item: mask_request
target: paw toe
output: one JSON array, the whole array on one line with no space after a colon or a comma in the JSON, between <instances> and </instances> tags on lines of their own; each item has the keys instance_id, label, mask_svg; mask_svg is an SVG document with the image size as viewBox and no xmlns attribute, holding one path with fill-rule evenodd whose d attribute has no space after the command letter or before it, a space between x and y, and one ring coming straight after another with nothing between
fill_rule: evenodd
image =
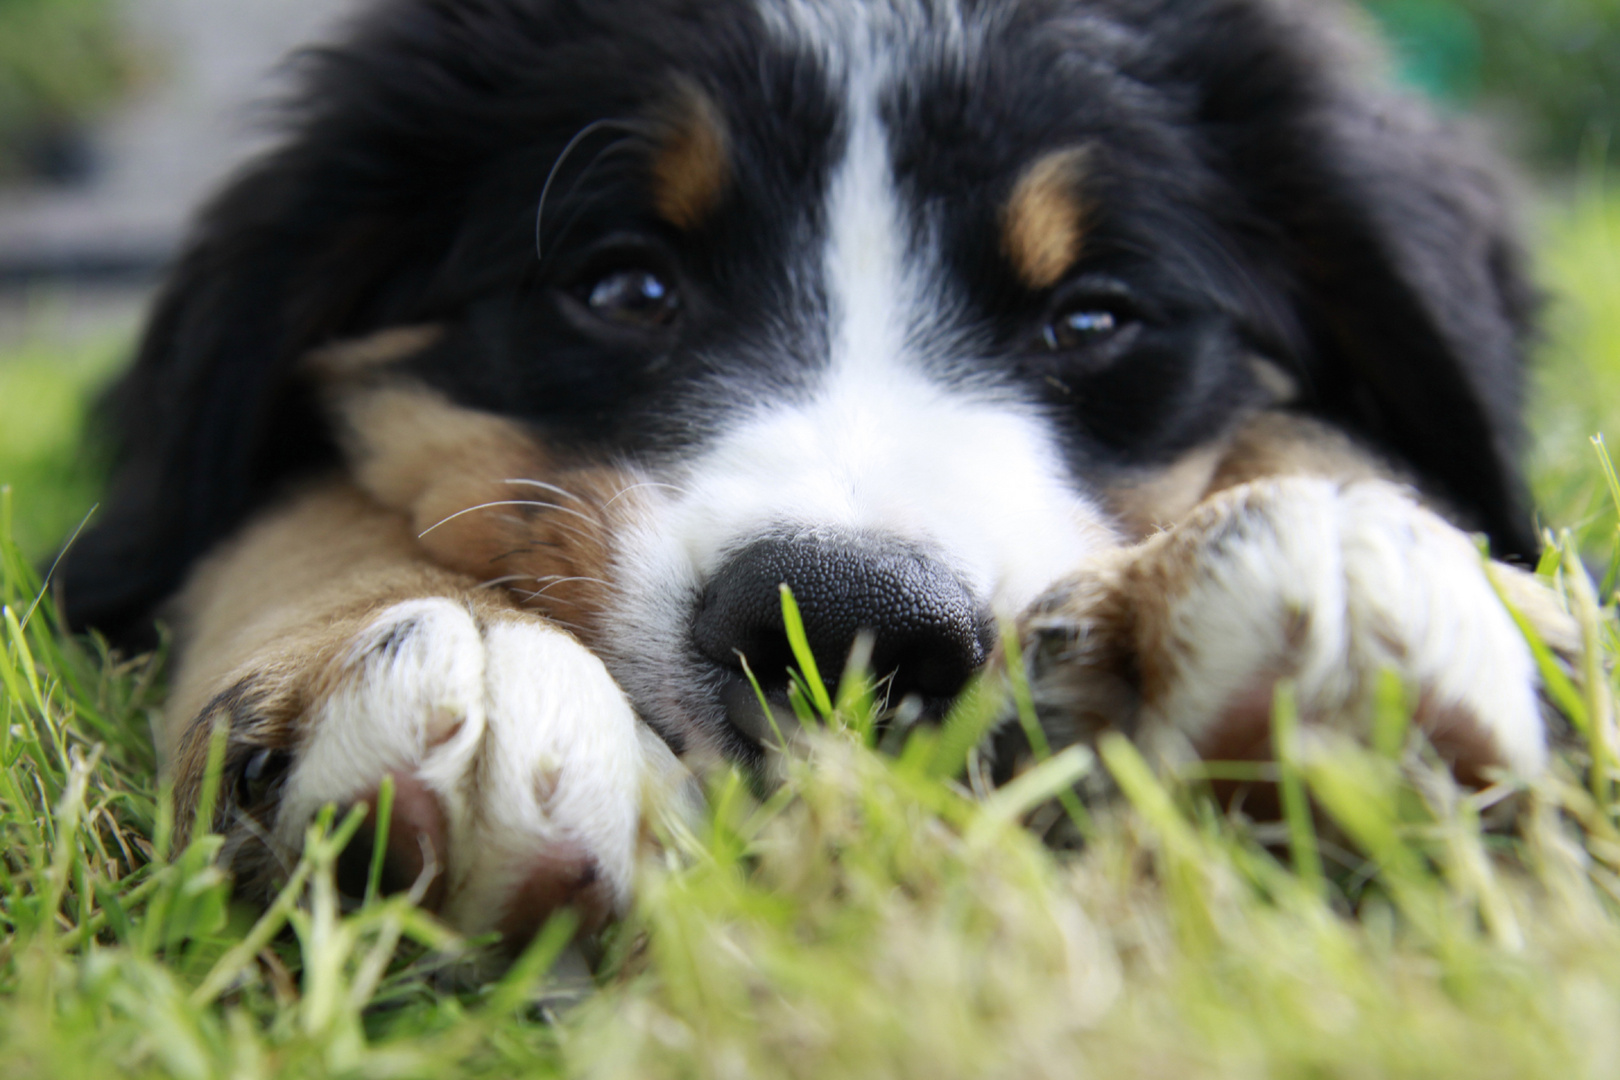
<instances>
[{"instance_id":1,"label":"paw toe","mask_svg":"<svg viewBox=\"0 0 1620 1080\"><path fill-rule=\"evenodd\" d=\"M445 891L445 861L447 853L447 819L442 801L425 783L407 771L393 774L394 792L378 888L384 896L422 887L421 904L429 910L439 910ZM370 815L339 858L336 878L340 891L354 900L365 897L377 838L376 819ZM360 801L375 809L378 800L375 791Z\"/></svg>"},{"instance_id":2,"label":"paw toe","mask_svg":"<svg viewBox=\"0 0 1620 1080\"><path fill-rule=\"evenodd\" d=\"M521 950L555 913L565 908L572 910L579 919L578 932L588 935L599 931L615 913L614 890L601 872L598 862L582 848L574 844L560 843L529 857L523 876L511 893L497 927L503 938L503 945L514 952Z\"/></svg>"}]
</instances>

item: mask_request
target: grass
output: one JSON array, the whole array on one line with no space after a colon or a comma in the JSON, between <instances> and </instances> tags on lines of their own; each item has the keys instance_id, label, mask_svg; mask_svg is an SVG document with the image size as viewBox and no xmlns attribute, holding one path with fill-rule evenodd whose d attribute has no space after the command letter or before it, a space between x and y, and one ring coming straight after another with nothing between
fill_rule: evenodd
<instances>
[{"instance_id":1,"label":"grass","mask_svg":"<svg viewBox=\"0 0 1620 1080\"><path fill-rule=\"evenodd\" d=\"M53 550L93 506L104 471L94 455L82 452L79 445L92 392L115 369L127 347L122 335L103 335L76 339L63 346L41 329L13 349L0 353L0 481L13 487L17 505L26 509L14 523L14 538L28 556L39 560Z\"/></svg>"},{"instance_id":2,"label":"grass","mask_svg":"<svg viewBox=\"0 0 1620 1080\"><path fill-rule=\"evenodd\" d=\"M1614 766L1611 680L1568 689L1586 722L1579 748L1531 790L1463 793L1430 766L1395 704L1379 718L1372 747L1299 739L1281 701L1276 775L1293 813L1270 826L1219 813L1198 776L1154 776L1126 742L1065 751L993 794L974 781L972 708L944 730L878 737L858 682L830 689L807 667L795 706L812 721L783 765L784 786L763 802L734 776L716 779L702 820L669 830L662 856L645 866L635 911L609 942L609 960L588 995L551 970L569 927L552 925L504 978L480 985L461 977L472 950L398 897L343 911L332 880L335 853L357 822L317 821L289 891L267 914L233 905L209 835L171 851L174 820L155 781L147 731L160 694L160 659L118 660L61 632L31 565L82 512L86 485L51 496L52 476L78 477L59 440L78 418L77 390L37 417L0 381L0 476L18 489L0 502L0 1060L5 1077L735 1077L1176 1076L1180 1077L1605 1076L1620 1072L1620 770ZM1620 403L1620 282L1613 255L1620 202L1592 195L1550 231L1552 283L1573 299L1557 311L1539 411L1538 481L1552 520L1577 525L1588 562L1614 549L1620 514L1586 441ZM1594 671L1620 648L1612 607L1584 609ZM1052 798L1082 775L1108 775L1120 798L1064 808ZM1070 813L1089 839L1080 851L1051 851L1035 833ZM0 380L42 378L50 357L0 364ZM1555 579L1581 599L1580 559L1548 560ZM88 357L55 374L72 387L100 363Z\"/></svg>"},{"instance_id":3,"label":"grass","mask_svg":"<svg viewBox=\"0 0 1620 1080\"><path fill-rule=\"evenodd\" d=\"M1589 439L1600 433L1620 442L1620 193L1594 168L1575 191L1572 209L1543 218L1541 258L1548 296L1548 339L1541 353L1532 421L1533 439L1530 467L1537 486L1538 501L1550 521L1589 534L1595 527L1600 533L1589 538L1601 546L1612 537L1613 525L1606 483L1591 454Z\"/></svg>"}]
</instances>

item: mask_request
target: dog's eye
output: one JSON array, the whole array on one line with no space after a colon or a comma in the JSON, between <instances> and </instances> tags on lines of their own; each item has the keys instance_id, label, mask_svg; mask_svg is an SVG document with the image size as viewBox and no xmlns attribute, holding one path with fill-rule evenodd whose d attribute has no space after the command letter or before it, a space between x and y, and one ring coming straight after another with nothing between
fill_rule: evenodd
<instances>
[{"instance_id":1,"label":"dog's eye","mask_svg":"<svg viewBox=\"0 0 1620 1080\"><path fill-rule=\"evenodd\" d=\"M255 806L263 802L284 777L292 762L292 755L286 751L266 748L258 750L246 761L237 777L236 792L238 805Z\"/></svg>"},{"instance_id":2,"label":"dog's eye","mask_svg":"<svg viewBox=\"0 0 1620 1080\"><path fill-rule=\"evenodd\" d=\"M1104 306L1093 300L1074 303L1059 310L1043 327L1043 340L1048 349L1054 352L1076 351L1100 345L1114 338L1127 326L1129 319L1123 311Z\"/></svg>"},{"instance_id":3,"label":"dog's eye","mask_svg":"<svg viewBox=\"0 0 1620 1080\"><path fill-rule=\"evenodd\" d=\"M679 292L663 277L646 269L630 268L611 272L592 283L585 292L585 300L592 313L603 320L627 327L645 329L662 329L672 324L681 308Z\"/></svg>"}]
</instances>

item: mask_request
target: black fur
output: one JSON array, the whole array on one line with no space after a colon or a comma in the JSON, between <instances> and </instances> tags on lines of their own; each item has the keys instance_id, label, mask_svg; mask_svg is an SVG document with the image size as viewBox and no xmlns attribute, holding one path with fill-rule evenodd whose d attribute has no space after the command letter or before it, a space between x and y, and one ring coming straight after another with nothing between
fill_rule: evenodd
<instances>
[{"instance_id":1,"label":"black fur","mask_svg":"<svg viewBox=\"0 0 1620 1080\"><path fill-rule=\"evenodd\" d=\"M284 147L250 166L206 209L159 298L134 365L109 406L121 460L105 516L65 561L65 598L74 624L137 636L192 564L290 480L336 464L336 451L295 364L312 347L389 326L444 322L450 334L421 364L421 373L465 402L523 416L559 441L635 455L679 454L725 423L727 396L791 392L826 349L814 332L815 289L790 272L794 247L813 234L842 119L821 57L774 42L746 0L392 0L359 21L345 44L306 56ZM1256 392L1244 358L1259 351L1295 373L1307 391L1302 404L1401 460L1509 557L1530 557L1536 546L1515 458L1531 301L1494 180L1460 141L1412 106L1341 78L1344 65L1320 22L1262 0L1004 0L1011 12L977 67L921 62L885 105L899 177L920 219L940 226L960 308L952 329L974 340L987 366L961 377L993 379L1042 404L1065 433L1078 483L1161 462L1217 434ZM997 245L996 215L1019 169L1043 149L1090 143L1087 191L1095 206L1084 271L1126 281L1144 325L1127 363L1058 369L1028 343L1054 298L1019 288ZM735 178L713 219L688 236L655 221L647 194L644 120L682 77L714 97L732 131ZM606 340L573 327L558 300L601 263L603 238L629 232L681 282L688 303L675 338ZM609 120L558 167L535 254L537 199L565 144L597 120Z\"/></svg>"}]
</instances>

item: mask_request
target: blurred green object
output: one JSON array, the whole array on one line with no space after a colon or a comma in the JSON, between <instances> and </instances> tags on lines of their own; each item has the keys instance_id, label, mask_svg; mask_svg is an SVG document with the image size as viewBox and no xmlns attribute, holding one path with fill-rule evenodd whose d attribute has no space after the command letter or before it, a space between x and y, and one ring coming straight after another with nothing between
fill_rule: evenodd
<instances>
[{"instance_id":1,"label":"blurred green object","mask_svg":"<svg viewBox=\"0 0 1620 1080\"><path fill-rule=\"evenodd\" d=\"M73 180L87 167L81 137L81 126L118 95L127 82L131 67L114 0L0 0L0 178L31 174L62 180Z\"/></svg>"},{"instance_id":2,"label":"blurred green object","mask_svg":"<svg viewBox=\"0 0 1620 1080\"><path fill-rule=\"evenodd\" d=\"M127 357L128 341L122 333L79 341L55 341L43 334L36 340L0 348L0 485L12 485L18 498L25 500L29 511L15 522L15 538L27 558L45 560L85 517L95 503L104 480L105 465L89 426L89 409L93 396Z\"/></svg>"},{"instance_id":3,"label":"blurred green object","mask_svg":"<svg viewBox=\"0 0 1620 1080\"><path fill-rule=\"evenodd\" d=\"M1620 0L1362 0L1394 45L1404 78L1433 96L1462 106L1481 105L1513 122L1525 150L1551 165L1568 167L1588 154L1604 155L1620 130Z\"/></svg>"},{"instance_id":4,"label":"blurred green object","mask_svg":"<svg viewBox=\"0 0 1620 1080\"><path fill-rule=\"evenodd\" d=\"M1409 83L1440 99L1467 103L1479 93L1484 47L1478 23L1462 6L1442 0L1368 0L1367 4L1395 48L1402 75Z\"/></svg>"},{"instance_id":5,"label":"blurred green object","mask_svg":"<svg viewBox=\"0 0 1620 1080\"><path fill-rule=\"evenodd\" d=\"M1612 451L1620 448L1620 187L1596 170L1580 177L1572 200L1541 215L1537 247L1542 279L1549 301L1545 316L1545 336L1536 367L1530 469L1546 521L1573 528L1586 551L1595 551L1614 541L1614 502L1602 477L1591 467L1596 460L1590 439L1602 434Z\"/></svg>"}]
</instances>

